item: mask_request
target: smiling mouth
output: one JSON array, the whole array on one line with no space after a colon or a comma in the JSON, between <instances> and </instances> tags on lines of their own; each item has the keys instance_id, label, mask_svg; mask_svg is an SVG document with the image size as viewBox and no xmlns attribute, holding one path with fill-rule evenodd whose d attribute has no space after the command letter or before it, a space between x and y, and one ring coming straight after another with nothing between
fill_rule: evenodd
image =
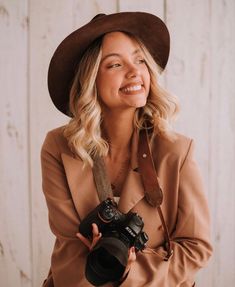
<instances>
[{"instance_id":1,"label":"smiling mouth","mask_svg":"<svg viewBox=\"0 0 235 287\"><path fill-rule=\"evenodd\" d=\"M143 87L141 84L139 84L135 85L126 87L119 89L124 93L130 93L142 91Z\"/></svg>"}]
</instances>

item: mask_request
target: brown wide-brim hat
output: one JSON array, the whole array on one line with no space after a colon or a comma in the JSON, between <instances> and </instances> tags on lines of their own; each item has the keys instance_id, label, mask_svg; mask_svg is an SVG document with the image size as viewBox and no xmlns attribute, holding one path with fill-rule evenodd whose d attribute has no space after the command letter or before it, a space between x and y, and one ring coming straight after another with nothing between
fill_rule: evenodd
<instances>
[{"instance_id":1,"label":"brown wide-brim hat","mask_svg":"<svg viewBox=\"0 0 235 287\"><path fill-rule=\"evenodd\" d=\"M48 74L48 87L51 98L56 108L66 115L70 115L69 110L69 95L72 82L75 75L75 72L84 53L87 49L96 39L109 32L119 31L128 33L138 37L146 47L158 65L164 70L168 60L170 48L170 38L168 30L163 21L158 16L143 12L124 12L107 15L105 14L98 14L87 24L76 30L66 37L57 48L50 62Z\"/></svg>"}]
</instances>

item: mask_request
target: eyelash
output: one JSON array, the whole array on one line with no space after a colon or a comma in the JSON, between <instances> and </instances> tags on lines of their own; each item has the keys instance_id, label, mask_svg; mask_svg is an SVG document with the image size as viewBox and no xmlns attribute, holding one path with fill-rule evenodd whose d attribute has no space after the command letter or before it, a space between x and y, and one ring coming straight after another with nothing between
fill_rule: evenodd
<instances>
[{"instance_id":1,"label":"eyelash","mask_svg":"<svg viewBox=\"0 0 235 287\"><path fill-rule=\"evenodd\" d=\"M114 68L120 66L122 66L118 63L114 63L116 64L109 65L108 68Z\"/></svg>"},{"instance_id":2,"label":"eyelash","mask_svg":"<svg viewBox=\"0 0 235 287\"><path fill-rule=\"evenodd\" d=\"M138 60L141 64L144 63L145 64L146 63L145 59L138 59Z\"/></svg>"},{"instance_id":3,"label":"eyelash","mask_svg":"<svg viewBox=\"0 0 235 287\"><path fill-rule=\"evenodd\" d=\"M109 65L108 68L115 68L120 66L122 65L118 63L114 63L116 64ZM145 64L146 63L145 59L139 59L137 60L138 64Z\"/></svg>"}]
</instances>

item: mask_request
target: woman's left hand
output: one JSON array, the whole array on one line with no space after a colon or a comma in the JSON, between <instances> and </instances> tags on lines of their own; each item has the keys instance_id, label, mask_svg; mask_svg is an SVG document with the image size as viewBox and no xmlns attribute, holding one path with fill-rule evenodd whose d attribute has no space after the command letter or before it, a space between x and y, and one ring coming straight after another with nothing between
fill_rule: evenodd
<instances>
[{"instance_id":1,"label":"woman's left hand","mask_svg":"<svg viewBox=\"0 0 235 287\"><path fill-rule=\"evenodd\" d=\"M89 250L92 250L93 248L99 240L100 239L102 235L99 231L98 226L94 223L92 223L92 232L93 236L92 241L91 241L85 237L80 233L76 233L76 236L87 246Z\"/></svg>"},{"instance_id":2,"label":"woman's left hand","mask_svg":"<svg viewBox=\"0 0 235 287\"><path fill-rule=\"evenodd\" d=\"M136 261L136 256L135 247L131 247L129 250L128 258L128 262L127 263L126 268L122 277L124 278L130 270L132 263Z\"/></svg>"}]
</instances>

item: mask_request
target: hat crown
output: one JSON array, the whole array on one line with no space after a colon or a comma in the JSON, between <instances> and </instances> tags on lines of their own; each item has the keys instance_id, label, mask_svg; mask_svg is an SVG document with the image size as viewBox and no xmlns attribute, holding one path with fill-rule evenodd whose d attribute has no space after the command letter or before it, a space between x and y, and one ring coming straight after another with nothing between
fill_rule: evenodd
<instances>
[{"instance_id":1,"label":"hat crown","mask_svg":"<svg viewBox=\"0 0 235 287\"><path fill-rule=\"evenodd\" d=\"M98 14L92 18L91 22L99 18L101 18L107 15L103 13L100 13Z\"/></svg>"}]
</instances>

